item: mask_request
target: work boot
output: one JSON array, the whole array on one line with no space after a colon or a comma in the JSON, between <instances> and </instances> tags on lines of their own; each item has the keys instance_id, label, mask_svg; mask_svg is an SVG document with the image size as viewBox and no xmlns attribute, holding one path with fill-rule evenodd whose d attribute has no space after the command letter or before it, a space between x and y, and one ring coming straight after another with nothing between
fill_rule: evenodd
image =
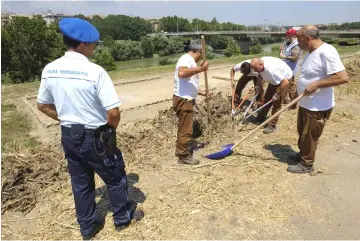
<instances>
[{"instance_id":1,"label":"work boot","mask_svg":"<svg viewBox=\"0 0 360 241\"><path fill-rule=\"evenodd\" d=\"M191 155L189 155L185 157L179 157L178 162L180 164L196 165L200 163L200 161L199 160L195 158L190 154Z\"/></svg>"},{"instance_id":2,"label":"work boot","mask_svg":"<svg viewBox=\"0 0 360 241\"><path fill-rule=\"evenodd\" d=\"M311 166L305 166L304 164L300 163L299 163L295 165L289 165L287 171L294 173L298 173L301 174L305 173L309 173L315 170L313 168L312 164Z\"/></svg>"},{"instance_id":3,"label":"work boot","mask_svg":"<svg viewBox=\"0 0 360 241\"><path fill-rule=\"evenodd\" d=\"M268 134L274 132L276 130L276 126L274 125L266 125L268 126L264 128L263 131L264 134Z\"/></svg>"},{"instance_id":4,"label":"work boot","mask_svg":"<svg viewBox=\"0 0 360 241\"><path fill-rule=\"evenodd\" d=\"M83 236L82 235L83 240L90 240L95 237L97 233L98 233L102 230L104 226L104 222L106 221L102 220L96 220L94 224L93 229L89 235Z\"/></svg>"},{"instance_id":5,"label":"work boot","mask_svg":"<svg viewBox=\"0 0 360 241\"><path fill-rule=\"evenodd\" d=\"M115 230L117 231L121 231L126 228L132 223L134 222L138 222L142 220L144 216L145 215L143 210L137 210L137 203L131 201L130 206L130 210L132 210L130 214L131 215L131 219L128 223L124 224L115 225Z\"/></svg>"}]
</instances>

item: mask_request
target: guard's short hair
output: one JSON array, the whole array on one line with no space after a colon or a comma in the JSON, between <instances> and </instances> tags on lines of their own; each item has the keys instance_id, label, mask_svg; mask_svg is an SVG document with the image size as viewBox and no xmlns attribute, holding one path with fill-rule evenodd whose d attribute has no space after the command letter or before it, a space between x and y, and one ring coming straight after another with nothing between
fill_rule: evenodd
<instances>
[{"instance_id":1,"label":"guard's short hair","mask_svg":"<svg viewBox=\"0 0 360 241\"><path fill-rule=\"evenodd\" d=\"M70 38L64 35L63 36L63 41L65 45L69 48L73 48L75 49L82 43L78 41Z\"/></svg>"},{"instance_id":2,"label":"guard's short hair","mask_svg":"<svg viewBox=\"0 0 360 241\"><path fill-rule=\"evenodd\" d=\"M250 74L251 70L251 68L250 63L246 62L245 62L240 66L240 70L242 74L246 75L246 76Z\"/></svg>"}]
</instances>

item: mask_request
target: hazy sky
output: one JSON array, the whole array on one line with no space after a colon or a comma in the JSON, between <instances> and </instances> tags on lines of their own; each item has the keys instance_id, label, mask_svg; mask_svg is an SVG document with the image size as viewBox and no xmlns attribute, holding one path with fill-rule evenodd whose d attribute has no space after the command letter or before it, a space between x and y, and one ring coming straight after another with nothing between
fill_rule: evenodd
<instances>
[{"instance_id":1,"label":"hazy sky","mask_svg":"<svg viewBox=\"0 0 360 241\"><path fill-rule=\"evenodd\" d=\"M267 24L277 24L278 21L281 25L293 25L311 23L339 23L355 21L360 21L360 1L286 1L198 1L171 1L166 1L2 1L2 11L8 11L18 13L36 13L43 12L49 9L58 12L69 14L80 14L88 15L99 14L103 15L112 14L121 14L137 16L148 18L176 15L180 17L191 18L198 18L206 20L210 20L215 16L218 21L226 21L248 25L259 24L263 24L267 18Z\"/></svg>"}]
</instances>

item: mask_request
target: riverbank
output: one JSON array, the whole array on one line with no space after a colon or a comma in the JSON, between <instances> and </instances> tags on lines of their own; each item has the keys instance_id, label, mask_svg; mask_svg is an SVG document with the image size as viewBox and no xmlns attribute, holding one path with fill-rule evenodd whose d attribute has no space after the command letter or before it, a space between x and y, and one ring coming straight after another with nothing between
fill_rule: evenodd
<instances>
[{"instance_id":1,"label":"riverbank","mask_svg":"<svg viewBox=\"0 0 360 241\"><path fill-rule=\"evenodd\" d=\"M132 78L138 78L143 77L147 75L151 76L152 75L161 75L174 70L175 66L173 63L173 65L159 66L155 66L144 68L136 68L135 64L132 69L120 70L109 72L110 76L112 77L114 81L118 81L123 79ZM222 65L235 64L245 60L250 59L256 56L262 57L263 56L272 56L277 57L279 53L271 52L254 55L242 55L234 56L227 58L226 57L220 58L216 58L212 60L209 60L210 68ZM338 51L340 55L347 54L355 53L360 51L360 46L345 46L333 45ZM116 64L120 65L123 63L119 62ZM181 57L181 54L177 55ZM127 60L122 62L128 62Z\"/></svg>"}]
</instances>

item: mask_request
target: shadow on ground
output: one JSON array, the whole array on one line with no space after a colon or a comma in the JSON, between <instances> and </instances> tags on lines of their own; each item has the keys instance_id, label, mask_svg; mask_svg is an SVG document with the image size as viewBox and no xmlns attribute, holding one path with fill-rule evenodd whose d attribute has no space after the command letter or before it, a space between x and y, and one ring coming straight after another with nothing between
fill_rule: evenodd
<instances>
[{"instance_id":1,"label":"shadow on ground","mask_svg":"<svg viewBox=\"0 0 360 241\"><path fill-rule=\"evenodd\" d=\"M139 175L135 173L129 173L131 174L127 174L128 190L128 199L137 203L143 203L146 199L145 194L138 188L133 185L139 181ZM107 189L106 185L103 186L96 189L96 197L100 196L100 199L98 203L97 201L97 215L100 219L104 219L109 211L113 211L109 203L109 201Z\"/></svg>"},{"instance_id":2,"label":"shadow on ground","mask_svg":"<svg viewBox=\"0 0 360 241\"><path fill-rule=\"evenodd\" d=\"M264 145L264 149L271 151L272 154L279 162L286 163L289 165L292 165L297 163L295 163L287 157L290 155L292 155L297 153L297 152L293 150L293 149L290 145L274 144L267 144L269 145Z\"/></svg>"}]
</instances>

